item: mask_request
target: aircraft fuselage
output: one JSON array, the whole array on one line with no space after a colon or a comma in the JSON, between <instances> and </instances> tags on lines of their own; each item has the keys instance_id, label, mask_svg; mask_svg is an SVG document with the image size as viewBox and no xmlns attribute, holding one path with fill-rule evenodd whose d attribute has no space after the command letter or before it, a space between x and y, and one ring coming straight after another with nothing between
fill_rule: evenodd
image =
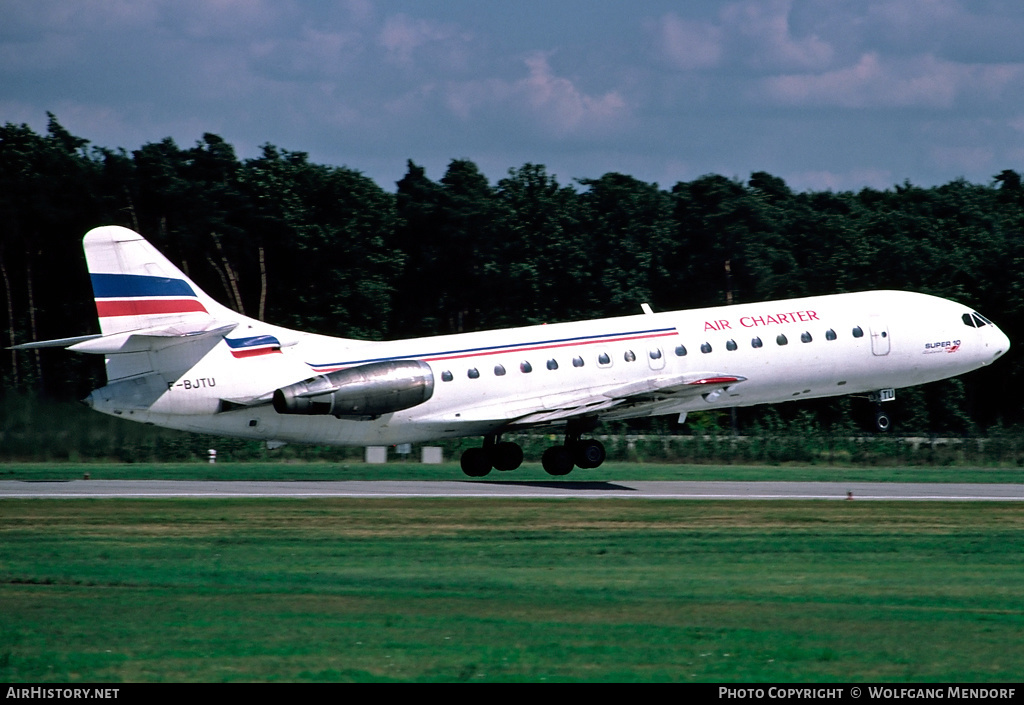
<instances>
[{"instance_id":1,"label":"aircraft fuselage","mask_svg":"<svg viewBox=\"0 0 1024 705\"><path fill-rule=\"evenodd\" d=\"M545 411L551 411L551 424L565 419L557 411L591 404L603 419L665 414L851 394L918 385L954 376L990 364L1008 349L1009 341L994 325L969 326L962 320L969 308L937 297L894 291L867 292L555 324L416 339L359 344L288 332L297 342L262 354L236 358L227 344L217 346L162 394L147 410L119 408L117 398L106 401L94 394L93 409L183 430L280 441L348 445L391 444L485 434L525 425L545 425ZM384 360L423 360L435 379L433 396L415 407L372 418L282 415L267 405L223 411L223 399L255 397L300 379ZM703 372L746 378L719 393L646 400L642 407L627 403L609 406L605 393L645 379L664 378Z\"/></svg>"}]
</instances>

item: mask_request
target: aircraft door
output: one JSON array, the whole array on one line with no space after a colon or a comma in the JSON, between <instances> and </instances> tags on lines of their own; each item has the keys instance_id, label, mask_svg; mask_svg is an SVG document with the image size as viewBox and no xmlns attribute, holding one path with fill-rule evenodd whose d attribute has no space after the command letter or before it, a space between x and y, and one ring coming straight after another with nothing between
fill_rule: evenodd
<instances>
[{"instance_id":1,"label":"aircraft door","mask_svg":"<svg viewBox=\"0 0 1024 705\"><path fill-rule=\"evenodd\" d=\"M888 331L887 324L878 317L871 317L869 324L872 352L876 356L884 356L889 354L891 346Z\"/></svg>"}]
</instances>

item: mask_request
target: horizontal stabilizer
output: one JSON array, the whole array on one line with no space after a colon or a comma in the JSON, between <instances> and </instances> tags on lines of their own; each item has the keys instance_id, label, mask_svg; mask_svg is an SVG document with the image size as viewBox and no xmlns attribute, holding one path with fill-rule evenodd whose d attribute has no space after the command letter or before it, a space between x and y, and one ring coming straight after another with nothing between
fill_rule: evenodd
<instances>
[{"instance_id":1,"label":"horizontal stabilizer","mask_svg":"<svg viewBox=\"0 0 1024 705\"><path fill-rule=\"evenodd\" d=\"M49 348L67 348L77 344L101 338L104 337L100 334L87 335L26 343L8 347L9 350L23 350Z\"/></svg>"},{"instance_id":2,"label":"horizontal stabilizer","mask_svg":"<svg viewBox=\"0 0 1024 705\"><path fill-rule=\"evenodd\" d=\"M108 355L150 351L177 345L215 338L222 338L236 327L238 323L222 324L211 322L212 327L196 330L183 330L179 327L158 328L114 334L72 345L68 349L74 352Z\"/></svg>"},{"instance_id":3,"label":"horizontal stabilizer","mask_svg":"<svg viewBox=\"0 0 1024 705\"><path fill-rule=\"evenodd\" d=\"M73 352L108 355L152 351L176 345L212 338L223 337L237 326L236 322L227 323L212 321L209 325L198 329L192 329L178 325L151 328L106 335L89 335L22 344L11 348L17 350L56 347L64 347Z\"/></svg>"}]
</instances>

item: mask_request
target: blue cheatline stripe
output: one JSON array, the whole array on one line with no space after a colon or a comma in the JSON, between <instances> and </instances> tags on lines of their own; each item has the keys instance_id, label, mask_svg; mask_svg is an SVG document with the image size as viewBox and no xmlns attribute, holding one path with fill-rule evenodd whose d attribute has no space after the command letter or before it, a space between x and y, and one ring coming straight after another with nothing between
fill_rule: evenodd
<instances>
[{"instance_id":1,"label":"blue cheatline stripe","mask_svg":"<svg viewBox=\"0 0 1024 705\"><path fill-rule=\"evenodd\" d=\"M95 298L116 298L162 296L193 297L197 295L185 280L143 275L93 273L90 275Z\"/></svg>"},{"instance_id":2,"label":"blue cheatline stripe","mask_svg":"<svg viewBox=\"0 0 1024 705\"><path fill-rule=\"evenodd\" d=\"M280 346L280 342L276 337L269 335L262 335L238 339L224 338L230 348L236 349L255 346L272 345Z\"/></svg>"},{"instance_id":3,"label":"blue cheatline stripe","mask_svg":"<svg viewBox=\"0 0 1024 705\"><path fill-rule=\"evenodd\" d=\"M611 342L669 336L678 333L675 327L666 328L566 338L533 341L508 345L501 345L414 354L408 355L345 361L330 363L306 363L311 367L318 369L329 368L339 368L388 360L411 359L434 360L488 355L502 353L526 352L533 350L606 342Z\"/></svg>"}]
</instances>

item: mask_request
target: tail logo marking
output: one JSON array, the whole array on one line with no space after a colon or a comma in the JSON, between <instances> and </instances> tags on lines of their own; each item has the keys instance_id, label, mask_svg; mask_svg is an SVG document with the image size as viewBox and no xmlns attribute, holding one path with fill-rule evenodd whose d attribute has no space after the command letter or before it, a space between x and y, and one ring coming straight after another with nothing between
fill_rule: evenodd
<instances>
[{"instance_id":1,"label":"tail logo marking","mask_svg":"<svg viewBox=\"0 0 1024 705\"><path fill-rule=\"evenodd\" d=\"M207 311L187 282L181 279L141 275L92 273L91 278L99 318L127 316L162 315Z\"/></svg>"}]
</instances>

